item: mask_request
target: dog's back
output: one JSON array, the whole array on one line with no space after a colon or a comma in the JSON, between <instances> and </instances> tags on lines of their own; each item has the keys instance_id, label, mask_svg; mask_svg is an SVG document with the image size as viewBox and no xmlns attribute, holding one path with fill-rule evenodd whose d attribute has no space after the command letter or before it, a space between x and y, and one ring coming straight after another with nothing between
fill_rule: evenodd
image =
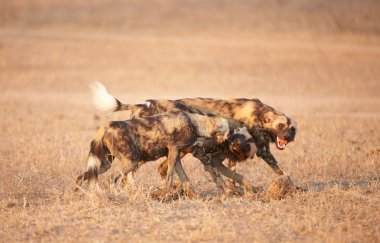
<instances>
[{"instance_id":1,"label":"dog's back","mask_svg":"<svg viewBox=\"0 0 380 243\"><path fill-rule=\"evenodd\" d=\"M120 153L129 154L138 154L140 158L133 159L146 161L153 160L167 155L167 148L168 144L175 144L180 147L183 146L190 146L196 139L198 133L197 132L196 127L191 124L187 115L183 112L175 112L142 118L135 118L124 121L113 121L108 123L105 127L103 142L107 145L115 156ZM133 151L126 151L130 149Z\"/></svg>"},{"instance_id":2,"label":"dog's back","mask_svg":"<svg viewBox=\"0 0 380 243\"><path fill-rule=\"evenodd\" d=\"M181 149L192 145L198 137L208 137L216 139L220 143L227 139L229 132L228 122L224 119L219 117L210 117L202 115L188 113L181 111L176 111L142 118L135 118L124 121L114 121L110 122L103 128L104 132L103 143L107 145L113 154L124 153L128 153L127 149L132 149L136 148L140 151L130 151L135 154L140 154L140 159L145 161L154 160L162 156L166 156L168 143L174 145Z\"/></svg>"},{"instance_id":3,"label":"dog's back","mask_svg":"<svg viewBox=\"0 0 380 243\"><path fill-rule=\"evenodd\" d=\"M186 105L205 113L212 113L223 117L229 119L245 123L249 127L260 124L262 122L261 117L264 112L270 111L274 111L273 108L263 103L258 99L247 99L243 98L237 99L230 99L226 100L207 98L186 98L177 100Z\"/></svg>"}]
</instances>

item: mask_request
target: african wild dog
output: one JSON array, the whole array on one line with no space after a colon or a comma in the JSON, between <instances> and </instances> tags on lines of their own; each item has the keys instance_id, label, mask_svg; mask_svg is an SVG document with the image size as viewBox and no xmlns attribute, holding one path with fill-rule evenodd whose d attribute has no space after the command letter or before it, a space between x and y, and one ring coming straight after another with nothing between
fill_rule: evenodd
<instances>
[{"instance_id":1,"label":"african wild dog","mask_svg":"<svg viewBox=\"0 0 380 243\"><path fill-rule=\"evenodd\" d=\"M248 127L249 131L254 138L257 148L257 156L261 158L279 175L283 175L283 171L278 166L276 160L270 151L269 143L276 143L277 148L281 150L290 142L293 141L296 134L297 128L296 122L282 113L256 99L238 99L224 100L199 98L191 99L169 100L148 100L143 104L132 105L124 104L109 94L106 89L102 84L98 83L93 86L94 96L94 102L97 107L102 110L118 111L127 110L132 112L131 117L144 117L169 111L174 110L190 109L201 114L207 114L209 113L221 116L225 118L234 120L243 124ZM158 168L161 175L164 176L167 168L165 160ZM228 164L230 168L235 168L236 162L230 160Z\"/></svg>"},{"instance_id":2,"label":"african wild dog","mask_svg":"<svg viewBox=\"0 0 380 243\"><path fill-rule=\"evenodd\" d=\"M229 190L220 176L219 171L224 175L225 175L237 182L244 187L248 195L252 195L253 191L252 185L241 175L233 172L227 168L221 163L222 161L215 162L214 156L223 157L238 162L253 158L257 151L256 145L252 137L248 132L247 127L239 128L234 127L234 133L230 133L228 140L221 144L217 144L212 139L206 138L198 139L194 145L188 149L184 150L180 153L180 158L184 157L186 153L190 153L201 161L206 171L209 172L213 180L219 189L228 194ZM237 125L230 121L230 128ZM159 171L163 171L162 167Z\"/></svg>"},{"instance_id":3,"label":"african wild dog","mask_svg":"<svg viewBox=\"0 0 380 243\"><path fill-rule=\"evenodd\" d=\"M208 138L213 140L217 144L223 143L227 138L230 132L229 125L227 120L216 116L207 116L179 111L175 111L159 115L142 118L137 118L125 121L113 121L98 130L91 144L90 148L87 172L77 177L77 184L81 185L84 180L88 180L90 185L97 185L98 175L103 173L109 169L115 157L119 159L125 167L122 174L126 175L130 172L136 170L140 164L148 161L152 161L167 155L168 165L166 181L170 187L174 167L184 185L184 189L190 191L190 186L189 181L179 161L179 152L189 148L196 143L199 138ZM115 179L115 184L119 185L121 177L120 176Z\"/></svg>"}]
</instances>

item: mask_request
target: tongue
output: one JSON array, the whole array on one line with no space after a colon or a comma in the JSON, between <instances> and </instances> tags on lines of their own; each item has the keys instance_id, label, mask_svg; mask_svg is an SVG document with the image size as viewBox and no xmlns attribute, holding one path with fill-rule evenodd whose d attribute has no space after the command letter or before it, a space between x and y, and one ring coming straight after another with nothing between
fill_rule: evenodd
<instances>
[{"instance_id":1,"label":"tongue","mask_svg":"<svg viewBox=\"0 0 380 243\"><path fill-rule=\"evenodd\" d=\"M282 149L285 148L285 147L287 143L287 141L279 138L277 136L277 143L278 147Z\"/></svg>"}]
</instances>

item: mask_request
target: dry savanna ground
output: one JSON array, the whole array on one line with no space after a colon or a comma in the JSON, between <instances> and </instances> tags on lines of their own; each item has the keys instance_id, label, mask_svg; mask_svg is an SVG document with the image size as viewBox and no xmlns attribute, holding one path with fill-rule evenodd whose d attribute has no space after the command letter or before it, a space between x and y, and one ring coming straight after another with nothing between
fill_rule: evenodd
<instances>
[{"instance_id":1,"label":"dry savanna ground","mask_svg":"<svg viewBox=\"0 0 380 243\"><path fill-rule=\"evenodd\" d=\"M300 0L262 1L200 1L97 1L5 1L0 6L0 121L0 242L27 241L135 241L209 241L272 242L276 241L317 242L380 242L380 237L380 21L379 1L304 1ZM128 118L128 113L105 114L95 111L87 84L94 80L102 81L113 94L126 103L140 102L148 98L211 97L223 98L242 97L257 97L296 120L300 126L296 139L283 151L272 149L281 166L297 185L307 188L306 192L268 202L237 196L220 199L215 186L198 161L189 155L182 162L200 198L194 199L182 198L171 203L163 203L150 198L149 194L161 181L155 168L158 162L147 163L136 173L136 185L124 187L120 195L108 198L72 191L75 177L85 169L89 143L97 127L109 120ZM262 160L255 158L240 165L237 170L257 186L266 186L277 176ZM101 187L107 192L110 173L100 176ZM114 170L119 169L116 161Z\"/></svg>"}]
</instances>

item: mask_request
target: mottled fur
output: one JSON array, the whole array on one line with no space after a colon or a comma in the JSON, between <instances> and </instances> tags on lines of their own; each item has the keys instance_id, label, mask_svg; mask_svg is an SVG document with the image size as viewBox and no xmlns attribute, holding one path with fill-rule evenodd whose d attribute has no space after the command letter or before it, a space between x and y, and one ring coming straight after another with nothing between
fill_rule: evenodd
<instances>
[{"instance_id":1,"label":"mottled fur","mask_svg":"<svg viewBox=\"0 0 380 243\"><path fill-rule=\"evenodd\" d=\"M296 122L280 112L256 99L238 99L222 100L206 98L185 99L175 100L148 100L143 104L132 105L124 104L106 92L105 87L98 83L94 90L95 94L98 98L95 103L101 103L100 109L116 111L127 110L131 111L131 117L143 117L161 113L171 110L183 110L203 114L212 114L224 117L242 125L247 126L257 145L257 155L263 159L277 174L282 175L282 170L278 167L277 162L270 151L269 142L275 142L278 149L284 149L287 143L293 141L296 134L297 126ZM159 167L160 174L164 175L166 171L166 160ZM236 164L236 160L230 160L229 165L230 168L235 168ZM103 95L96 95L99 88L104 91ZM218 157L228 158L227 154L221 153ZM225 152L230 153L227 149Z\"/></svg>"},{"instance_id":2,"label":"mottled fur","mask_svg":"<svg viewBox=\"0 0 380 243\"><path fill-rule=\"evenodd\" d=\"M80 185L83 181L88 179L90 183L94 181L96 185L98 175L103 173L111 167L112 162L115 157L124 163L125 167L123 174L125 175L132 171L136 170L140 164L149 161L153 161L161 157L168 156L167 182L170 184L174 167L182 182L189 182L179 162L179 151L189 149L200 138L204 137L212 140L217 144L223 143L227 138L230 132L229 124L226 119L215 116L210 117L197 114L192 114L180 111L176 111L154 116L150 116L145 118L137 118L125 121L113 121L98 130L95 137L91 143L88 162L88 170L82 175L78 176L77 183ZM118 182L119 177L114 181Z\"/></svg>"},{"instance_id":3,"label":"mottled fur","mask_svg":"<svg viewBox=\"0 0 380 243\"><path fill-rule=\"evenodd\" d=\"M268 129L271 134L272 142L276 142L277 138L289 142L293 141L296 134L297 126L296 122L282 113L256 99L234 99L226 100L212 99L196 98L194 99L183 99L177 100L194 109L207 113L209 112L213 114L244 123L249 128L256 126ZM278 147L280 149L284 148Z\"/></svg>"},{"instance_id":4,"label":"mottled fur","mask_svg":"<svg viewBox=\"0 0 380 243\"><path fill-rule=\"evenodd\" d=\"M127 110L132 112L130 117L144 117L159 114L173 110L180 110L193 113L207 114L209 115L213 114L242 123L249 128L256 126L268 129L271 134L271 142L275 142L279 149L284 149L276 142L280 139L287 143L293 141L296 134L297 126L296 122L282 113L277 111L273 108L263 103L258 99L244 99L246 98L224 100L205 98L184 98L186 99L172 100L148 100L143 104L130 105L121 103L119 100L115 99L115 103L112 110L117 111Z\"/></svg>"}]
</instances>

